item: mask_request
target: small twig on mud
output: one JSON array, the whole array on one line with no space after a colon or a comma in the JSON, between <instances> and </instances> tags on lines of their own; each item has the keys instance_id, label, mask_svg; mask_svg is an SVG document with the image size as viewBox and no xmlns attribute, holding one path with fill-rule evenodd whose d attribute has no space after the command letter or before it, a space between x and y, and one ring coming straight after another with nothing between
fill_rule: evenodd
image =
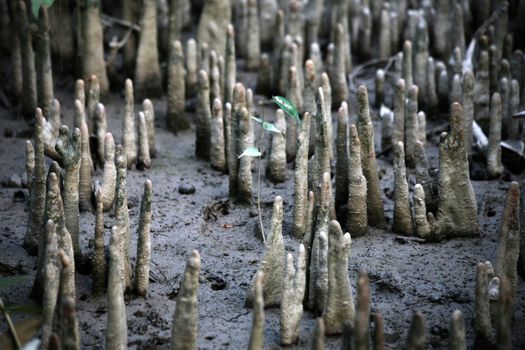
<instances>
[{"instance_id":1,"label":"small twig on mud","mask_svg":"<svg viewBox=\"0 0 525 350\"><path fill-rule=\"evenodd\" d=\"M421 238L415 237L400 236L396 236L395 235L394 240L402 244L405 244L409 242L424 243L426 242L426 240Z\"/></svg>"},{"instance_id":2,"label":"small twig on mud","mask_svg":"<svg viewBox=\"0 0 525 350\"><path fill-rule=\"evenodd\" d=\"M242 316L248 315L250 312L251 311L246 311L246 312L239 314L228 319L224 318L220 316L208 316L214 318L218 318L226 322L231 322L241 317Z\"/></svg>"},{"instance_id":3,"label":"small twig on mud","mask_svg":"<svg viewBox=\"0 0 525 350\"><path fill-rule=\"evenodd\" d=\"M132 28L130 28L126 33L123 38L122 40L118 41L116 36L112 38L111 42L109 43L109 47L114 50L119 50L126 45L127 42L132 32Z\"/></svg>"},{"instance_id":4,"label":"small twig on mud","mask_svg":"<svg viewBox=\"0 0 525 350\"><path fill-rule=\"evenodd\" d=\"M7 322L17 348L21 348L22 346L13 323L8 312L5 307L2 299L0 297L0 308Z\"/></svg>"},{"instance_id":5,"label":"small twig on mud","mask_svg":"<svg viewBox=\"0 0 525 350\"><path fill-rule=\"evenodd\" d=\"M140 26L139 26L128 21L127 21L114 17L105 14L101 14L101 19L104 25L109 26L107 25L117 24L134 30L138 32L140 32Z\"/></svg>"},{"instance_id":6,"label":"small twig on mud","mask_svg":"<svg viewBox=\"0 0 525 350\"><path fill-rule=\"evenodd\" d=\"M521 119L525 118L525 110L523 110L519 112L513 115L512 114L512 119Z\"/></svg>"},{"instance_id":7,"label":"small twig on mud","mask_svg":"<svg viewBox=\"0 0 525 350\"><path fill-rule=\"evenodd\" d=\"M393 62L394 62L395 56L392 56L388 58L378 58L372 59L361 64L355 67L350 75L349 82L351 91L356 92L356 87L355 80L358 75L364 70L372 66L380 64L385 63L383 69L386 75L391 75L388 71ZM363 81L364 85L370 85L375 77L371 78Z\"/></svg>"}]
</instances>

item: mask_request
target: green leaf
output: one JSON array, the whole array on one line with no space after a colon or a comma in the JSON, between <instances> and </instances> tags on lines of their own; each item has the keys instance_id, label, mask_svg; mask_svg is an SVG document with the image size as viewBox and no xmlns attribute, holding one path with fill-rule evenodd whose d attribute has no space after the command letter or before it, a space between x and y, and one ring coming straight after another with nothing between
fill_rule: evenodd
<instances>
[{"instance_id":1,"label":"green leaf","mask_svg":"<svg viewBox=\"0 0 525 350\"><path fill-rule=\"evenodd\" d=\"M284 135L274 124L266 122L263 122L262 126L264 130L266 130L270 132L280 133Z\"/></svg>"},{"instance_id":2,"label":"green leaf","mask_svg":"<svg viewBox=\"0 0 525 350\"><path fill-rule=\"evenodd\" d=\"M40 7L43 6L49 7L53 4L54 0L31 0L32 7L32 11L35 18L38 18L39 14Z\"/></svg>"},{"instance_id":3,"label":"green leaf","mask_svg":"<svg viewBox=\"0 0 525 350\"><path fill-rule=\"evenodd\" d=\"M257 147L248 147L239 157L238 155L238 159L239 159L244 156L255 157L260 157L262 154Z\"/></svg>"},{"instance_id":4,"label":"green leaf","mask_svg":"<svg viewBox=\"0 0 525 350\"><path fill-rule=\"evenodd\" d=\"M259 123L259 124L263 123L263 120L254 116L250 116L251 119Z\"/></svg>"},{"instance_id":5,"label":"green leaf","mask_svg":"<svg viewBox=\"0 0 525 350\"><path fill-rule=\"evenodd\" d=\"M286 113L290 116L300 124L301 124L301 120L298 113L297 109L290 101L285 98L281 96L272 96L272 98L277 105Z\"/></svg>"},{"instance_id":6,"label":"green leaf","mask_svg":"<svg viewBox=\"0 0 525 350\"><path fill-rule=\"evenodd\" d=\"M0 289L9 287L10 286L22 283L28 280L29 276L27 275L24 275L20 276L16 276L0 277Z\"/></svg>"}]
</instances>

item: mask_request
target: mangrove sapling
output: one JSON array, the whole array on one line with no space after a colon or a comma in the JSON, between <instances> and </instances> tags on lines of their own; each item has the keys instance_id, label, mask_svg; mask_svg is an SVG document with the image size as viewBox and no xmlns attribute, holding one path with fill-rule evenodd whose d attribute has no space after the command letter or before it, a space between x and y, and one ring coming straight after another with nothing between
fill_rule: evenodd
<instances>
[{"instance_id":1,"label":"mangrove sapling","mask_svg":"<svg viewBox=\"0 0 525 350\"><path fill-rule=\"evenodd\" d=\"M264 242L266 242L262 220L262 215L260 207L260 189L261 167L261 158L262 154L259 147L253 146L244 149L244 151L237 157L240 159L245 156L252 157L258 157L258 169L257 192L257 207L260 226L261 234ZM290 101L283 97L279 96L273 96L272 99L283 111L301 125L301 120L296 107ZM261 119L253 116L249 117L261 125L258 141L259 145L263 140L264 132L267 131L282 134L285 136L281 129L274 124L270 123L264 121L264 111Z\"/></svg>"}]
</instances>

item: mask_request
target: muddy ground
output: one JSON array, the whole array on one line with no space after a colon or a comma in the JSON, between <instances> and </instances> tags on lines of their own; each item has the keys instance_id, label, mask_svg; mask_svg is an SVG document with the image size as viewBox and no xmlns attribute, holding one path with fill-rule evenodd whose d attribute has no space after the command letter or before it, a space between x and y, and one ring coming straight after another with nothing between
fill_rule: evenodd
<instances>
[{"instance_id":1,"label":"muddy ground","mask_svg":"<svg viewBox=\"0 0 525 350\"><path fill-rule=\"evenodd\" d=\"M136 250L138 215L144 180L152 179L154 192L153 205L151 280L148 298L126 297L129 349L168 349L176 296L190 251L195 248L200 252L202 261L199 295L199 349L243 349L248 343L252 319L252 312L244 307L245 296L262 257L264 245L256 232L258 221L253 215L256 208L225 204L228 198L228 176L211 169L209 163L194 158L195 134L193 130L176 136L165 130L164 123L165 100L153 100L157 115L156 126L158 155L148 171L131 170L128 174L128 189L133 255ZM495 264L500 222L506 193L510 183L502 181L474 181L482 232L479 238L454 239L440 243L422 244L416 241L400 239L391 232L371 229L367 236L353 239L348 269L355 299L357 271L364 266L370 274L372 311L380 311L384 314L387 348L396 349L403 347L413 312L419 309L425 317L428 348L448 349L448 328L452 313L457 308L465 315L468 344L473 345L472 315L474 310L475 270L477 262L489 260ZM0 274L5 275L19 274L31 276L25 282L0 290L1 297L7 305L34 305L29 295L36 268L36 257L30 257L21 246L28 218L27 189L4 183L0 191ZM7 179L18 174L25 180L25 140L31 137L31 126L6 108L0 106L0 179ZM105 296L94 298L91 294L91 276L77 274L77 303L82 349L104 349L107 316ZM264 221L267 231L274 196L282 196L285 204L284 232L287 251L295 252L300 242L290 236L293 207L293 168L289 163L286 183L274 185L262 175L261 194ZM513 344L516 349L525 348L525 281L520 277L513 323ZM389 156L378 159L385 210L390 227L393 213L393 173ZM120 141L124 101L122 93L102 98L108 113L108 129ZM266 310L265 341L267 349L279 348L279 309ZM73 82L69 80L58 89L57 95L62 105L63 123L72 126ZM95 218L93 212L81 212L81 242L84 253L91 252ZM312 313L305 312L301 324L301 338L297 348L308 348L314 324ZM432 136L426 144L432 166L437 167L437 136ZM177 191L180 185L193 185L197 189L193 195L182 195ZM328 337L327 349L336 349L340 347L342 337ZM106 215L106 244L114 218ZM25 313L13 312L13 317L17 320L33 316ZM240 81L254 81L253 76L245 75ZM273 107L266 107L265 115L272 115ZM378 142L380 126L376 123L376 138ZM0 330L5 331L6 323L0 323ZM101 179L101 173L97 170L95 179Z\"/></svg>"}]
</instances>

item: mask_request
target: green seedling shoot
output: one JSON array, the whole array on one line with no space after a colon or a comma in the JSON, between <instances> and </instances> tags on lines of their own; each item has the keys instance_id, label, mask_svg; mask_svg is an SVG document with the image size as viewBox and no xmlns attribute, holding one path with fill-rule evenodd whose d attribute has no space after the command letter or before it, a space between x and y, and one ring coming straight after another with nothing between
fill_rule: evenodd
<instances>
[{"instance_id":1,"label":"green seedling shoot","mask_svg":"<svg viewBox=\"0 0 525 350\"><path fill-rule=\"evenodd\" d=\"M32 0L31 3L32 8L32 12L35 18L38 18L39 12L41 6L50 7L54 2L54 0Z\"/></svg>"},{"instance_id":2,"label":"green seedling shoot","mask_svg":"<svg viewBox=\"0 0 525 350\"><path fill-rule=\"evenodd\" d=\"M244 150L241 155L238 156L238 159L245 156L258 158L258 168L257 191L257 206L260 228L263 242L266 243L260 205L260 189L261 167L261 159L262 153L258 146L253 146ZM299 114L295 105L285 98L280 96L272 96L272 99L278 107L282 109L284 112L298 123L301 124L301 120ZM261 142L265 131L279 133L283 134L285 136L273 123L264 122L264 112L262 118L258 118L254 116L250 116L251 119L261 125L261 129L258 140L259 145Z\"/></svg>"}]
</instances>

